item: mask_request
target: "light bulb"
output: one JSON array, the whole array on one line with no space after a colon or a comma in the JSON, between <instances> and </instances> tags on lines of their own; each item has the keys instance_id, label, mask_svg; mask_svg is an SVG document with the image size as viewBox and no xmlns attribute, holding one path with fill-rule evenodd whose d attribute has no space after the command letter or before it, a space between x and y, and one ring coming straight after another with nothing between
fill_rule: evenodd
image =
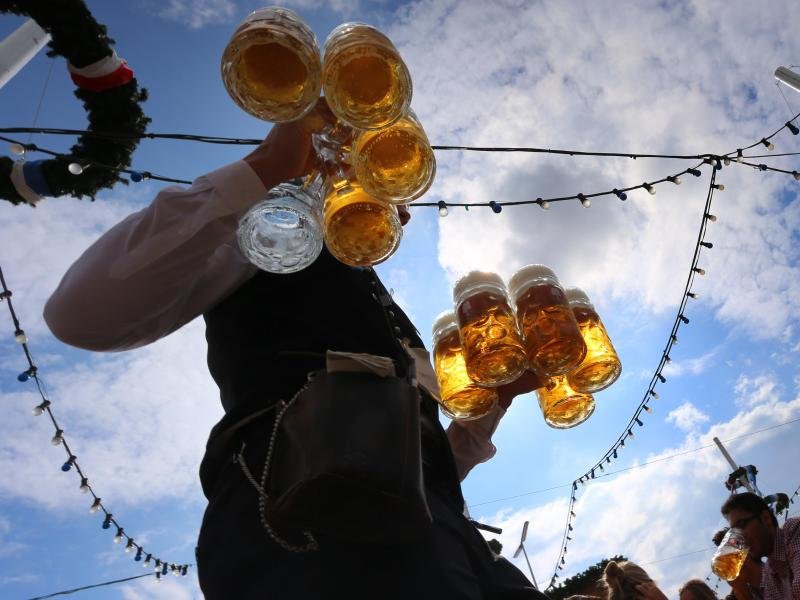
<instances>
[{"instance_id":1,"label":"light bulb","mask_svg":"<svg viewBox=\"0 0 800 600\"><path fill-rule=\"evenodd\" d=\"M81 479L81 484L79 489L81 493L85 494L89 492L90 489L88 483L88 479L84 477L84 478Z\"/></svg>"},{"instance_id":2,"label":"light bulb","mask_svg":"<svg viewBox=\"0 0 800 600\"><path fill-rule=\"evenodd\" d=\"M24 331L18 328L15 332L15 341L20 344L26 344L28 340Z\"/></svg>"},{"instance_id":3,"label":"light bulb","mask_svg":"<svg viewBox=\"0 0 800 600\"><path fill-rule=\"evenodd\" d=\"M591 202L584 194L580 193L577 196L581 204L584 208L587 208L591 206Z\"/></svg>"},{"instance_id":4,"label":"light bulb","mask_svg":"<svg viewBox=\"0 0 800 600\"><path fill-rule=\"evenodd\" d=\"M550 206L549 202L540 198L536 201L540 208L541 208L545 210L549 210Z\"/></svg>"},{"instance_id":5,"label":"light bulb","mask_svg":"<svg viewBox=\"0 0 800 600\"><path fill-rule=\"evenodd\" d=\"M52 437L51 442L52 445L56 446L60 445L63 441L63 430L59 429L57 429L55 435Z\"/></svg>"},{"instance_id":6,"label":"light bulb","mask_svg":"<svg viewBox=\"0 0 800 600\"><path fill-rule=\"evenodd\" d=\"M681 185L682 182L679 176L675 175L676 176L668 176L667 179L671 182L676 185Z\"/></svg>"},{"instance_id":7,"label":"light bulb","mask_svg":"<svg viewBox=\"0 0 800 600\"><path fill-rule=\"evenodd\" d=\"M615 188L613 192L621 201L625 201L627 198L626 192L622 192Z\"/></svg>"},{"instance_id":8,"label":"light bulb","mask_svg":"<svg viewBox=\"0 0 800 600\"><path fill-rule=\"evenodd\" d=\"M70 163L68 166L68 170L71 174L75 175L79 175L83 173L84 169L84 167L78 163Z\"/></svg>"},{"instance_id":9,"label":"light bulb","mask_svg":"<svg viewBox=\"0 0 800 600\"><path fill-rule=\"evenodd\" d=\"M644 183L643 186L651 195L655 195L656 191L655 187L648 183Z\"/></svg>"},{"instance_id":10,"label":"light bulb","mask_svg":"<svg viewBox=\"0 0 800 600\"><path fill-rule=\"evenodd\" d=\"M438 208L439 216L442 217L446 217L448 214L448 209L447 205L444 201L440 200L437 204L438 204Z\"/></svg>"},{"instance_id":11,"label":"light bulb","mask_svg":"<svg viewBox=\"0 0 800 600\"><path fill-rule=\"evenodd\" d=\"M766 139L767 138L762 138L761 143L770 151L774 150L774 144Z\"/></svg>"},{"instance_id":12,"label":"light bulb","mask_svg":"<svg viewBox=\"0 0 800 600\"><path fill-rule=\"evenodd\" d=\"M724 184L715 184L711 187L720 191L724 191L725 189L725 188Z\"/></svg>"},{"instance_id":13,"label":"light bulb","mask_svg":"<svg viewBox=\"0 0 800 600\"><path fill-rule=\"evenodd\" d=\"M101 499L99 498L95 498L95 499L90 507L89 511L92 515L98 512L101 506Z\"/></svg>"},{"instance_id":14,"label":"light bulb","mask_svg":"<svg viewBox=\"0 0 800 600\"><path fill-rule=\"evenodd\" d=\"M12 143L9 147L10 152L15 155L19 156L23 156L25 153L25 148L22 144L16 143Z\"/></svg>"},{"instance_id":15,"label":"light bulb","mask_svg":"<svg viewBox=\"0 0 800 600\"><path fill-rule=\"evenodd\" d=\"M693 267L695 268L691 269L699 275L704 275L706 274L705 270L699 267Z\"/></svg>"}]
</instances>

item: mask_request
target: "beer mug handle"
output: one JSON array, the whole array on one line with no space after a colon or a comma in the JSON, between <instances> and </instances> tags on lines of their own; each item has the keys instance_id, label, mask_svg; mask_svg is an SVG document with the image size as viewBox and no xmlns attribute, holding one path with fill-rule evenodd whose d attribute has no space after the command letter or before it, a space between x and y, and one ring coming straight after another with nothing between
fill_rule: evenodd
<instances>
[{"instance_id":1,"label":"beer mug handle","mask_svg":"<svg viewBox=\"0 0 800 600\"><path fill-rule=\"evenodd\" d=\"M350 155L354 134L354 129L338 120L336 123L327 125L321 130L312 134L312 141L318 160L320 170L330 176L339 181L348 179L345 170L345 165L350 165Z\"/></svg>"}]
</instances>

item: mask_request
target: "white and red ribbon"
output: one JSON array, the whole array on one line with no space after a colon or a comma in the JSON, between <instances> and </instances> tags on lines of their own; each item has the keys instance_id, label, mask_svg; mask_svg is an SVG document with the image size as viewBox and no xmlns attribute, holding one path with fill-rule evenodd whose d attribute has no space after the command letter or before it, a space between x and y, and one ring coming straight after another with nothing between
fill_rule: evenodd
<instances>
[{"instance_id":1,"label":"white and red ribbon","mask_svg":"<svg viewBox=\"0 0 800 600\"><path fill-rule=\"evenodd\" d=\"M125 60L119 58L113 50L111 55L85 67L77 68L68 63L68 69L75 84L83 89L95 92L99 92L126 84L133 79L133 71L128 66Z\"/></svg>"}]
</instances>

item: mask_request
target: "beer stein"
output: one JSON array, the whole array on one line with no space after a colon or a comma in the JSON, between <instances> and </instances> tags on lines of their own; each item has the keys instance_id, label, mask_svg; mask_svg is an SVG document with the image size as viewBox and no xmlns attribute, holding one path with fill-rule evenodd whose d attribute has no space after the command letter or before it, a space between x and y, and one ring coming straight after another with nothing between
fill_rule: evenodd
<instances>
[{"instance_id":1,"label":"beer stein","mask_svg":"<svg viewBox=\"0 0 800 600\"><path fill-rule=\"evenodd\" d=\"M332 111L338 118L359 129L377 129L391 124L405 114L409 107L412 93L412 82L406 66L390 40L375 28L365 24L352 22L340 25L331 32L324 45L323 71L323 84L324 94Z\"/></svg>"},{"instance_id":2,"label":"beer stein","mask_svg":"<svg viewBox=\"0 0 800 600\"><path fill-rule=\"evenodd\" d=\"M458 326L454 313L449 311L439 315L433 324L434 367L440 391L440 403L444 414L452 420L469 420L478 418L489 412L498 401L498 395L494 389L479 387L468 376L461 345Z\"/></svg>"},{"instance_id":3,"label":"beer stein","mask_svg":"<svg viewBox=\"0 0 800 600\"><path fill-rule=\"evenodd\" d=\"M268 7L252 12L234 33L224 51L221 63L222 78L226 89L236 104L251 115L267 121L284 122L299 119L312 109L320 95L322 72L319 47L312 31L295 13L284 8Z\"/></svg>"},{"instance_id":4,"label":"beer stein","mask_svg":"<svg viewBox=\"0 0 800 600\"><path fill-rule=\"evenodd\" d=\"M456 315L468 376L479 385L494 387L514 381L523 373L527 365L525 354L513 310L510 305L504 284L499 275L492 273L473 271L458 280L454 286L453 295L456 308Z\"/></svg>"},{"instance_id":5,"label":"beer stein","mask_svg":"<svg viewBox=\"0 0 800 600\"><path fill-rule=\"evenodd\" d=\"M326 178L323 190L323 227L325 244L333 256L343 263L353 266L369 266L377 264L389 258L398 247L402 236L402 226L395 206L376 199L367 193L352 175L344 179L336 176L330 176Z\"/></svg>"},{"instance_id":6,"label":"beer stein","mask_svg":"<svg viewBox=\"0 0 800 600\"><path fill-rule=\"evenodd\" d=\"M573 427L587 420L595 410L595 402L592 395L578 392L571 388L566 376L560 375L548 379L543 387L536 389L537 397L546 423L551 427L558 429L564 429Z\"/></svg>"},{"instance_id":7,"label":"beer stein","mask_svg":"<svg viewBox=\"0 0 800 600\"><path fill-rule=\"evenodd\" d=\"M575 317L587 348L586 356L580 364L567 375L570 386L578 392L592 393L605 389L617 380L621 372L621 363L602 322L594 307L585 292L576 288L569 288L564 292Z\"/></svg>"},{"instance_id":8,"label":"beer stein","mask_svg":"<svg viewBox=\"0 0 800 600\"><path fill-rule=\"evenodd\" d=\"M551 377L567 373L580 364L586 353L586 347L575 317L562 288L554 272L544 265L529 265L519 270L512 278L509 284L509 291L515 306L524 341L525 349L531 367L543 377Z\"/></svg>"},{"instance_id":9,"label":"beer stein","mask_svg":"<svg viewBox=\"0 0 800 600\"><path fill-rule=\"evenodd\" d=\"M392 124L379 130L364 130L359 133L354 144L351 160L355 170L356 178L366 191L375 197L396 204L404 204L422 196L430 187L435 176L436 164L434 154L424 130L413 112L409 109L408 113Z\"/></svg>"},{"instance_id":10,"label":"beer stein","mask_svg":"<svg viewBox=\"0 0 800 600\"><path fill-rule=\"evenodd\" d=\"M739 529L735 528L731 528L726 533L712 559L712 571L719 577L729 582L733 581L738 577L745 560L750 549L746 545L743 532Z\"/></svg>"},{"instance_id":11,"label":"beer stein","mask_svg":"<svg viewBox=\"0 0 800 600\"><path fill-rule=\"evenodd\" d=\"M263 270L274 273L292 273L303 269L313 263L320 254L323 243L321 204L319 184L302 186L287 183L276 186L267 193L266 199L250 208L240 220L237 235L239 247L251 263Z\"/></svg>"}]
</instances>

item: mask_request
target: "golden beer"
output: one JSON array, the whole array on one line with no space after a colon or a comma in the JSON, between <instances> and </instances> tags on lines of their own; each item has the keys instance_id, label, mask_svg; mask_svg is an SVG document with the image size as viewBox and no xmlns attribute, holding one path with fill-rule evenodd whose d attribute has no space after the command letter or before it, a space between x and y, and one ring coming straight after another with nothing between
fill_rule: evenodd
<instances>
[{"instance_id":1,"label":"golden beer","mask_svg":"<svg viewBox=\"0 0 800 600\"><path fill-rule=\"evenodd\" d=\"M223 54L221 65L222 78L228 92L237 105L253 116L267 121L284 122L300 118L312 109L320 95L322 72L319 48L313 33L294 12L283 8L271 7L258 10L250 14L234 33Z\"/></svg>"},{"instance_id":2,"label":"golden beer","mask_svg":"<svg viewBox=\"0 0 800 600\"><path fill-rule=\"evenodd\" d=\"M502 279L497 274L473 271L456 282L453 293L456 306L456 315L468 375L475 383L485 386L498 386L516 380L527 368L527 361L513 310L510 306Z\"/></svg>"},{"instance_id":3,"label":"golden beer","mask_svg":"<svg viewBox=\"0 0 800 600\"><path fill-rule=\"evenodd\" d=\"M734 580L738 577L745 560L748 554L748 549L740 550L731 549L727 553L716 555L712 563L712 571L719 577L729 582Z\"/></svg>"},{"instance_id":4,"label":"golden beer","mask_svg":"<svg viewBox=\"0 0 800 600\"><path fill-rule=\"evenodd\" d=\"M356 140L353 151L352 160L357 178L366 191L375 197L391 203L407 203L423 195L430 187L435 176L436 164L434 154L424 130L413 112L409 110L407 114L391 125L379 130L366 130L361 132Z\"/></svg>"},{"instance_id":5,"label":"golden beer","mask_svg":"<svg viewBox=\"0 0 800 600\"><path fill-rule=\"evenodd\" d=\"M353 179L341 180L329 178L324 188L323 223L325 244L333 256L343 263L353 266L370 266L380 263L392 255L399 245L402 235L402 226L399 219L396 207L373 198Z\"/></svg>"},{"instance_id":6,"label":"golden beer","mask_svg":"<svg viewBox=\"0 0 800 600\"><path fill-rule=\"evenodd\" d=\"M722 539L717 550L712 558L712 571L721 578L729 582L733 581L738 577L742 567L747 557L749 550L745 542L744 536L742 531L736 528L731 528L726 533Z\"/></svg>"},{"instance_id":7,"label":"golden beer","mask_svg":"<svg viewBox=\"0 0 800 600\"><path fill-rule=\"evenodd\" d=\"M550 427L561 429L571 428L587 420L595 410L595 402L592 395L578 392L571 388L565 376L561 375L548 379L544 387L538 388L536 392L545 421Z\"/></svg>"},{"instance_id":8,"label":"golden beer","mask_svg":"<svg viewBox=\"0 0 800 600\"><path fill-rule=\"evenodd\" d=\"M566 298L564 291L552 270L542 265L529 265L519 270L512 278L509 285L511 296L516 306L517 316L524 340L525 351L532 368L542 376L549 377L565 374L579 365L586 355L586 346L574 315Z\"/></svg>"},{"instance_id":9,"label":"golden beer","mask_svg":"<svg viewBox=\"0 0 800 600\"><path fill-rule=\"evenodd\" d=\"M605 389L617 380L621 373L621 363L602 322L594 307L585 292L576 288L570 288L565 291L566 296L577 322L587 348L586 354L582 362L572 371L567 376L571 387L578 392L592 393Z\"/></svg>"},{"instance_id":10,"label":"golden beer","mask_svg":"<svg viewBox=\"0 0 800 600\"><path fill-rule=\"evenodd\" d=\"M469 420L479 418L491 410L499 400L495 390L479 387L468 376L460 340L459 332L454 313L447 312L437 317L433 327L434 367L440 390L440 404L445 415L454 420Z\"/></svg>"},{"instance_id":11,"label":"golden beer","mask_svg":"<svg viewBox=\"0 0 800 600\"><path fill-rule=\"evenodd\" d=\"M338 118L359 129L376 129L389 125L406 113L410 103L412 92L411 78L405 64L389 39L374 27L360 23L344 23L332 31L325 43L323 65L323 90L332 111Z\"/></svg>"}]
</instances>

